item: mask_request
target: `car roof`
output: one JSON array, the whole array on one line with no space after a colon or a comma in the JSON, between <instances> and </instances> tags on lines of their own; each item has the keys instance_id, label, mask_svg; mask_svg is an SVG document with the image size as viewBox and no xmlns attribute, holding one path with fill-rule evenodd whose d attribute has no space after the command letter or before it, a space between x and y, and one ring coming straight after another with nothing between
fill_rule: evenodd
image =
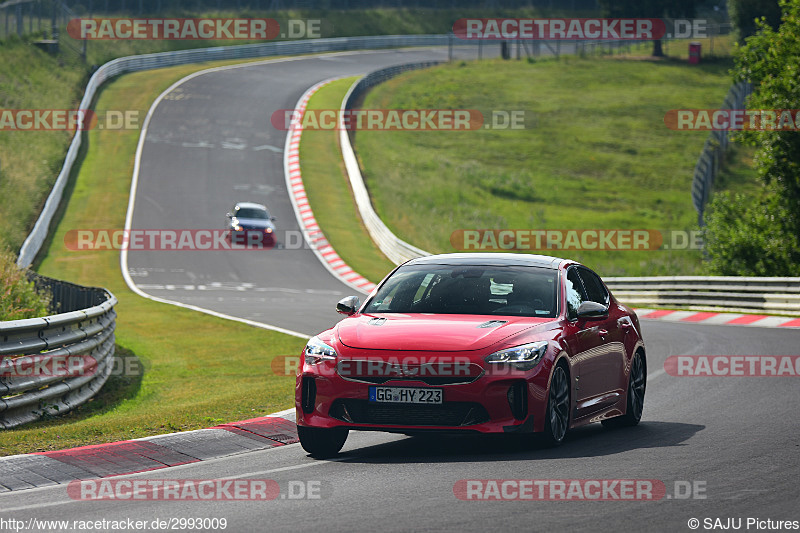
<instances>
[{"instance_id":1,"label":"car roof","mask_svg":"<svg viewBox=\"0 0 800 533\"><path fill-rule=\"evenodd\" d=\"M247 208L256 209L267 210L266 206L264 205L252 202L237 202L233 209Z\"/></svg>"},{"instance_id":2,"label":"car roof","mask_svg":"<svg viewBox=\"0 0 800 533\"><path fill-rule=\"evenodd\" d=\"M421 257L410 260L405 264L412 265L437 264L448 265L472 265L499 266L503 265L514 266L529 266L553 269L558 269L561 263L570 260L548 256L532 254L498 253L454 253L450 254L440 254Z\"/></svg>"}]
</instances>

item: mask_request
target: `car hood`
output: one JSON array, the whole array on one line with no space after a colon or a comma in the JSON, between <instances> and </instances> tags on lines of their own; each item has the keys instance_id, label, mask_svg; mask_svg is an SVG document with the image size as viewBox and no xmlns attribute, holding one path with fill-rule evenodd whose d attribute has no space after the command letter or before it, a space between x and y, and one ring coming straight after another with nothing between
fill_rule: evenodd
<instances>
[{"instance_id":1,"label":"car hood","mask_svg":"<svg viewBox=\"0 0 800 533\"><path fill-rule=\"evenodd\" d=\"M336 331L339 341L348 347L360 349L426 351L461 351L480 350L532 327L554 321L550 318L488 316L486 315L446 315L381 313L358 315L344 319L337 326Z\"/></svg>"}]
</instances>

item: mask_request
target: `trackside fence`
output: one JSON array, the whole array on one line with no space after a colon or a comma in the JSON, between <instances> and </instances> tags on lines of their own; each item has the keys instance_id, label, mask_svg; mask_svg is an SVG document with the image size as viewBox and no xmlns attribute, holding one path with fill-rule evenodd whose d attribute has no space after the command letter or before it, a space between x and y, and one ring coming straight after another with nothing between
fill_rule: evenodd
<instances>
[{"instance_id":1,"label":"trackside fence","mask_svg":"<svg viewBox=\"0 0 800 533\"><path fill-rule=\"evenodd\" d=\"M713 130L704 144L703 150L694 171L691 194L693 204L698 214L698 222L701 227L704 223L703 218L705 207L710 199L713 183L718 173L730 140L730 136L728 130ZM746 100L752 91L752 85L747 82L739 82L731 87L720 109L744 109Z\"/></svg>"}]
</instances>

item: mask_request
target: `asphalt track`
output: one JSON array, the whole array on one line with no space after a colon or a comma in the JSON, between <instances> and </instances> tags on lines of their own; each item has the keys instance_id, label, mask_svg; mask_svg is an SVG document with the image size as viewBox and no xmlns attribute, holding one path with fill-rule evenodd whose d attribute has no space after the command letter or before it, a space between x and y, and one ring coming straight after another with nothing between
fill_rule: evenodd
<instances>
[{"instance_id":1,"label":"asphalt track","mask_svg":"<svg viewBox=\"0 0 800 533\"><path fill-rule=\"evenodd\" d=\"M482 531L509 527L525 531L686 531L689 518L754 518L777 520L800 520L800 489L797 482L800 436L795 407L800 399L797 378L678 378L659 372L666 357L675 354L796 354L800 331L649 322L642 326L649 350L650 376L642 424L634 428L609 431L596 424L574 431L564 445L555 449L529 449L513 441L483 437L406 437L378 433L352 432L341 455L333 461L310 460L298 444L124 477L131 479L269 479L277 481L286 496L290 482L311 482L320 487L318 499L281 499L263 502L72 501L63 485L0 494L0 518L70 520L110 520L199 517L228 519L228 531ZM664 482L668 496L656 501L458 501L452 488L461 479L654 479ZM678 487L696 483L705 499L678 499Z\"/></svg>"},{"instance_id":2,"label":"asphalt track","mask_svg":"<svg viewBox=\"0 0 800 533\"><path fill-rule=\"evenodd\" d=\"M336 323L335 304L340 298L359 292L332 277L311 250L298 245L299 228L285 185L283 154L286 132L273 127L270 120L274 111L293 108L301 95L316 82L329 78L362 74L390 65L447 58L447 49L426 49L347 53L288 60L209 73L190 79L165 96L157 107L149 125L143 147L131 227L135 229L223 229L227 213L236 201L254 201L266 204L277 220L280 250L132 250L128 252L128 273L139 288L147 294L311 335Z\"/></svg>"},{"instance_id":3,"label":"asphalt track","mask_svg":"<svg viewBox=\"0 0 800 533\"><path fill-rule=\"evenodd\" d=\"M74 501L63 485L0 494L0 518L78 520L166 519L188 517L227 518L229 531L482 531L509 527L527 531L600 531L604 530L689 531L688 519L716 519L746 519L800 520L800 430L796 406L800 400L797 378L677 378L663 373L664 360L671 355L798 355L800 331L644 321L650 375L643 420L639 427L609 431L596 424L574 431L564 445L555 449L530 449L515 441L467 436L424 438L353 431L341 455L333 461L313 461L297 444L128 476L132 479L274 479L286 496L289 481L319 482L321 498L259 502ZM260 146L283 147L283 133L269 128L269 115L274 109L291 108L306 88L325 78L364 72L388 65L444 56L440 50L370 52L290 61L203 75L188 82L158 106L145 147L133 225L142 228L221 228L225 211L237 199L265 200L283 228L297 228L286 192L280 153ZM134 252L129 258L133 279L150 294L311 334L333 324L338 316L331 310L338 297L354 292L333 278L308 249L255 252ZM668 495L657 501L461 501L454 496L453 485L464 479L646 479L663 481ZM702 490L686 500L675 490L677 486L695 485Z\"/></svg>"}]
</instances>

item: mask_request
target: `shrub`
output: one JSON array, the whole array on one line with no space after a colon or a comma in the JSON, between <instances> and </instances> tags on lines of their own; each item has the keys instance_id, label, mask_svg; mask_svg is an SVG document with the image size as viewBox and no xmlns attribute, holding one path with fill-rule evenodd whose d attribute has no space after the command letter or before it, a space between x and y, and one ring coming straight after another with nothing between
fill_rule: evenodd
<instances>
[{"instance_id":1,"label":"shrub","mask_svg":"<svg viewBox=\"0 0 800 533\"><path fill-rule=\"evenodd\" d=\"M27 269L21 269L17 267L14 254L0 250L0 290L0 321L5 321L23 319L48 315L50 297L36 290L32 281L28 280Z\"/></svg>"}]
</instances>

